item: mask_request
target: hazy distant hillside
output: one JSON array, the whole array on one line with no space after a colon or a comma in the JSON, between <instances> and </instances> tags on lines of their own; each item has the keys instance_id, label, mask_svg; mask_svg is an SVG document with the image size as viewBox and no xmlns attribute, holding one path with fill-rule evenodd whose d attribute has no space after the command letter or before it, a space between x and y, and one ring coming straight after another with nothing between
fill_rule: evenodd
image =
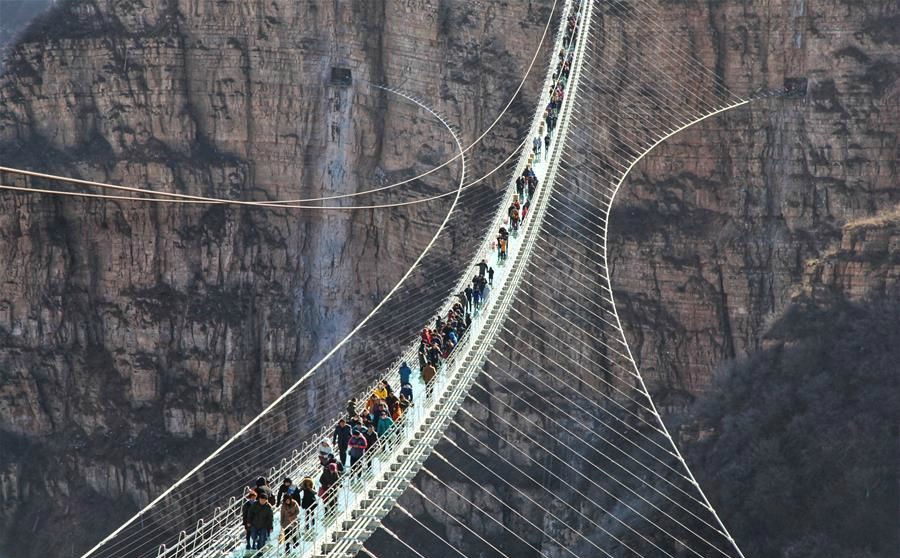
<instances>
[{"instance_id":1,"label":"hazy distant hillside","mask_svg":"<svg viewBox=\"0 0 900 558\"><path fill-rule=\"evenodd\" d=\"M7 46L33 17L40 13L53 3L53 0L0 0L0 72L2 72L4 59Z\"/></svg>"}]
</instances>

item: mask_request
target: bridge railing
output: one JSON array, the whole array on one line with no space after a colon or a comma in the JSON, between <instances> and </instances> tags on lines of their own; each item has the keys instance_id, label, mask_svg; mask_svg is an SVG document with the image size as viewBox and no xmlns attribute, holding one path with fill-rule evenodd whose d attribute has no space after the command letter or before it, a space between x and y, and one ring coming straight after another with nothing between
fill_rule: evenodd
<instances>
[{"instance_id":1,"label":"bridge railing","mask_svg":"<svg viewBox=\"0 0 900 558\"><path fill-rule=\"evenodd\" d=\"M241 498L230 497L228 505L223 508L216 507L209 519L198 521L198 528L190 533L181 532L175 546L161 545L157 553L157 558L175 558L183 556L199 556L194 552L194 548L227 546L229 537L233 542L233 537L216 534L218 530L225 529L230 520L238 520L241 516L241 510L246 494L246 489ZM321 440L329 438L334 426L343 415L337 415L333 421L323 426L311 440L304 442L300 449L293 450L290 458L283 458L280 464L271 468L268 472L268 479L274 483L273 479L294 478L299 476L305 471L314 471L312 464L318 464L318 445ZM411 360L410 352L414 355L414 344L391 366L399 379L399 367L402 362ZM373 382L363 394L370 394L378 386L380 379ZM238 521L238 527L243 528Z\"/></svg>"},{"instance_id":2,"label":"bridge railing","mask_svg":"<svg viewBox=\"0 0 900 558\"><path fill-rule=\"evenodd\" d=\"M215 509L209 520L198 522L197 529L190 533L182 532L176 545L168 548L164 545L159 548L158 558L175 558L183 556L220 557L243 546L244 530L240 520L243 500L232 497L226 507ZM499 204L493 220L486 230L487 235L480 249L475 252L460 279L438 313L444 316L457 301L455 293L460 292L470 281L470 273L491 249L491 238L507 219L506 210L515 193L514 180L522 174L529 163L530 141L539 131L543 110L549 99L550 86L554 84L553 73L556 62L556 54L561 48L573 0L566 0L556 33L548 71L542 86L538 108L515 171ZM327 531L352 508L352 504L359 496L350 494L346 487L359 475L361 465L379 461L400 447L401 434L414 417L421 418L425 411L425 405L415 402L401 419L404 426L394 428L391 436L379 444L375 452L366 452L366 458L357 463L355 468L345 474L333 489L338 504L317 518ZM320 470L317 448L320 439L329 438L333 426L342 415L337 415L331 423L326 423L312 440L303 444L300 450L294 450L291 456L269 471L269 479L275 480L286 477L297 478L314 475L313 471ZM472 328L468 328L456 349L435 377L432 389L438 389L438 383L449 376L449 367L455 365L457 356L470 341ZM417 361L418 343L416 338L391 366L387 375L400 377L398 371L401 362L413 363ZM374 382L361 396L364 401L381 379ZM482 313L473 317L473 324L482 318ZM317 536L310 544L321 542L321 538ZM317 500L318 507L322 510L322 500ZM302 551L302 543L297 550ZM278 545L269 545L274 549Z\"/></svg>"},{"instance_id":3,"label":"bridge railing","mask_svg":"<svg viewBox=\"0 0 900 558\"><path fill-rule=\"evenodd\" d=\"M429 383L422 385L421 394L388 432L386 436L379 438L378 445L371 451L367 450L359 461L341 476L340 480L324 494L318 504L322 506L332 498L335 502L318 517L314 540L309 542L314 546L328 541L332 533L343 527L343 521L353 519L352 515L360 500L368 498L368 494L361 493L357 490L366 483L360 482L364 477L370 481L385 472L384 467L390 466L399 452L410 443L418 429L422 427L428 414L435 412L439 399L467 353L465 349L473 342L481 322L486 319L487 311L477 311L470 326L461 337L455 349L440 366L436 375ZM273 556L276 551L274 547L259 556Z\"/></svg>"},{"instance_id":4,"label":"bridge railing","mask_svg":"<svg viewBox=\"0 0 900 558\"><path fill-rule=\"evenodd\" d=\"M476 315L472 325L465 333L458 346L435 379L434 393L443 394L447 386L443 383L456 376L456 370L468 355L467 346L474 342L483 325L482 321L486 320L489 312L483 311ZM490 234L504 222L506 204L510 203L514 192L511 182L500 208L502 210L495 215ZM547 75L541 97L538 115L542 113L544 104L549 100L549 86L555 84L552 78L555 56ZM334 508L333 513L329 513L328 521L334 524L340 524L340 520L350 513L351 507L348 502L343 506ZM562 23L557 33L557 40L554 44L560 47L566 28L566 24L570 10L567 3L567 9L563 10ZM528 162L528 156L521 156L515 176L519 176ZM519 247L516 243L510 243L509 258L514 261ZM437 406L433 408L426 401L425 411L431 415L444 411ZM530 131L529 138L533 137L539 126L540 116L537 116ZM398 448L406 446L401 436L396 436L391 443ZM383 483L385 489L390 490L390 486L400 485L395 478ZM381 450L385 456L393 455L391 445L385 445ZM472 267L480 260L481 254L477 252L472 262ZM421 415L417 415L413 424L422 426ZM485 251L490 249L489 237L481 248ZM462 278L461 289L468 281L467 275ZM493 300L488 300L484 306L485 310L489 307ZM360 494L351 494L351 498L359 498ZM576 11L575 15L580 16L580 11ZM442 400L448 395L441 395ZM454 302L450 299L448 306ZM579 10L582 5L578 2ZM526 148L525 153L531 151ZM328 540L327 533L324 538ZM554 49L554 54L558 51Z\"/></svg>"},{"instance_id":5,"label":"bridge railing","mask_svg":"<svg viewBox=\"0 0 900 558\"><path fill-rule=\"evenodd\" d=\"M354 490L363 478L374 478L384 470L380 467L387 462L387 457L395 454L409 439L409 432L424 419L431 393L442 388L447 380L447 371L456 361L456 356L464 351L455 351L441 367L438 373L429 384L425 385L419 403L414 402L389 431L386 435L380 438L376 447L363 453L363 457L346 470L335 485L317 498L314 516L310 522L314 529L299 530L297 540L291 553L302 553L321 543L336 526L339 520L349 516L361 495ZM197 529L190 533L181 532L178 542L172 548L160 547L158 558L170 558L174 556L217 557L241 552L244 544L244 530L240 521L242 501L233 498L228 507L216 511L211 520L198 522ZM304 462L305 468L299 463L312 460L297 459L272 469L272 474L290 474L291 467L303 468L307 476L311 476L316 469L321 469L316 455L313 465ZM281 527L278 523L276 514L276 528L267 547L253 556L260 558L273 555L278 549L277 541ZM299 521L305 521L302 512ZM465 343L469 336L464 333Z\"/></svg>"}]
</instances>

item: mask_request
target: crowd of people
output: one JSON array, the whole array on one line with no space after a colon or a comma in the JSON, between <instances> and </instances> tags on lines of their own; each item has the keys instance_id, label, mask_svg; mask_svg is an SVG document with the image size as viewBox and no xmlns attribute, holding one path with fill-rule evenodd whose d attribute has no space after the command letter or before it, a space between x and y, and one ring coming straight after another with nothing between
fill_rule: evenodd
<instances>
[{"instance_id":1,"label":"crowd of people","mask_svg":"<svg viewBox=\"0 0 900 558\"><path fill-rule=\"evenodd\" d=\"M354 465L363 458L364 454L377 446L380 438L386 436L412 404L413 390L411 383L412 369L404 361L399 370L401 386L397 393L393 390L388 380L382 379L362 406L355 397L347 402L346 417L339 420L329 439L321 440L318 449L318 457L321 470L317 484L312 477L304 477L297 487L289 477L284 479L276 494L265 477L258 478L254 488L248 488L242 508L242 520L246 534L246 549L258 550L266 545L274 528L274 512L278 510L281 529L280 539L288 550L297 543L301 532L310 530L315 524L318 503L321 501L325 515L332 513L336 498L336 486L346 471L353 471Z\"/></svg>"},{"instance_id":2,"label":"crowd of people","mask_svg":"<svg viewBox=\"0 0 900 558\"><path fill-rule=\"evenodd\" d=\"M276 493L270 488L268 479L260 477L252 489L248 488L241 512L246 535L246 548L252 550L264 548L274 529L275 510L278 510L281 529L280 539L288 551L297 544L301 533L314 527L320 500L327 516L333 510L338 485L347 467L352 473L355 464L378 445L380 439L389 434L413 402L412 368L404 361L399 369L400 390L395 392L387 379L382 379L363 404L354 398L348 401L345 418L339 420L330 438L321 441L317 451L321 470L317 484L312 477L306 477L296 486L290 478L284 478ZM495 242L497 265L503 265L507 258L510 235L514 236L527 216L538 185L538 179L532 165L549 152L552 134L556 127L574 54L571 48L578 29L577 15L568 17L566 29L549 93L550 99L544 111L538 134L532 141L532 151L525 169L515 182L515 193L507 210L508 228L500 226ZM433 325L422 328L418 351L419 370L429 398L438 371L456 348L489 297L493 284L495 271L485 257L476 266L478 272L464 289L456 295L456 301L445 316L436 316ZM576 1L576 14L581 2Z\"/></svg>"}]
</instances>

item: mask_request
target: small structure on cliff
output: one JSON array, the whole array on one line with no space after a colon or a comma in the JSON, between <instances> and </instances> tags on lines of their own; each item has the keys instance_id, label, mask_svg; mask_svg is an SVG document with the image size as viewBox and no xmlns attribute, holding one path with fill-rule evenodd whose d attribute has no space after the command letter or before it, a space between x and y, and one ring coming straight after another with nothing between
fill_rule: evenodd
<instances>
[{"instance_id":1,"label":"small structure on cliff","mask_svg":"<svg viewBox=\"0 0 900 558\"><path fill-rule=\"evenodd\" d=\"M352 73L349 68L337 67L332 67L330 83L334 86L344 87L348 87L352 85Z\"/></svg>"}]
</instances>

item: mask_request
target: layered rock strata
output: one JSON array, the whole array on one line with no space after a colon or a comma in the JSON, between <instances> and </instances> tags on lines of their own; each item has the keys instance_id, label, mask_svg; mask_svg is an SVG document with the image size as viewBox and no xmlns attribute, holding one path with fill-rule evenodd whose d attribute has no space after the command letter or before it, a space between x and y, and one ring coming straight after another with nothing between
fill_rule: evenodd
<instances>
[{"instance_id":1,"label":"layered rock strata","mask_svg":"<svg viewBox=\"0 0 900 558\"><path fill-rule=\"evenodd\" d=\"M604 3L605 17L623 4L629 16L603 23L611 29L627 28L626 36L608 33L600 43L613 66L619 56L623 67L637 59L668 60L677 51L712 68L727 88L745 97L768 92L788 93L759 100L684 131L660 146L635 167L621 189L612 214L609 263L619 313L637 362L664 414L680 409L706 390L715 370L726 362L751 355L766 345L766 332L799 297L896 299L895 213L898 200L898 64L897 5L892 2L769 2L639 3L657 13L651 24L639 19L637 3ZM425 465L451 488L426 474L416 479L420 488L444 510L412 493L400 502L454 547L472 555L490 552L490 547L466 530L467 525L510 556L600 555L587 539L602 540L601 528L609 528L629 545L637 537L614 518L623 519L648 537L638 548L662 544L677 556L691 554L642 520L627 504L645 513L660 497L613 499L591 483L602 477L592 462L631 482L610 459L629 460L599 440L611 432L572 400L604 417L581 398L596 384L578 365L598 370L589 350L563 344L549 335L571 327L561 324L550 331L531 331L523 339L509 339L527 354L529 345L548 355L559 347L572 357L561 366L541 357L519 370L498 358L484 369L512 387L503 370L517 374L527 389L495 390L495 380L483 379L493 395L476 394L490 412L474 402L449 435L463 450L446 443L440 446L475 482L434 458ZM595 85L604 102L593 101L599 155L617 139L606 131L610 104L634 99L635 85L624 76ZM394 532L423 533L426 556L442 556L448 545L399 513L392 513L387 523ZM572 370L582 377L566 398L527 376L544 366L563 379ZM549 306L524 309L518 321L570 305L537 287L530 298ZM576 278L567 273L547 278L548 286L566 289ZM570 223L586 232L590 216L573 209ZM371 547L377 550L397 547L397 543L382 532ZM738 521L737 543L759 534ZM622 545L603 547L614 556L632 556ZM668 78L693 79L675 63ZM705 97L716 89L700 82L696 90ZM586 319L586 308L559 316ZM652 479L651 469L633 468L644 479ZM593 356L605 354L599 336ZM607 479L598 482L625 495ZM649 111L649 118L665 121L665 116Z\"/></svg>"},{"instance_id":2,"label":"layered rock strata","mask_svg":"<svg viewBox=\"0 0 900 558\"><path fill-rule=\"evenodd\" d=\"M431 237L450 206L448 199L386 211L264 210L242 207L91 201L5 193L0 196L0 283L0 414L4 544L17 556L77 556L246 422L339 340L395 283ZM408 91L459 127L466 146L502 115L493 131L469 155L467 177L478 177L495 167L518 143L544 73L536 71L516 96L551 12L552 1L491 5L424 2L171 2L62 2L34 22L11 52L0 85L0 160L6 165L167 191L242 200L297 199L358 192L417 175L455 156L457 147L443 126L417 105L372 86L382 83ZM460 166L458 162L401 189L359 199L359 204L404 201L450 191L457 186ZM436 245L435 254L462 258L483 214L470 207L457 211L449 234ZM505 169L476 188L484 207L509 173ZM351 70L351 85L332 81L332 68ZM408 297L420 298L429 278L420 276ZM335 362L335 373L349 379L361 372ZM5 173L3 183L23 181Z\"/></svg>"}]
</instances>

